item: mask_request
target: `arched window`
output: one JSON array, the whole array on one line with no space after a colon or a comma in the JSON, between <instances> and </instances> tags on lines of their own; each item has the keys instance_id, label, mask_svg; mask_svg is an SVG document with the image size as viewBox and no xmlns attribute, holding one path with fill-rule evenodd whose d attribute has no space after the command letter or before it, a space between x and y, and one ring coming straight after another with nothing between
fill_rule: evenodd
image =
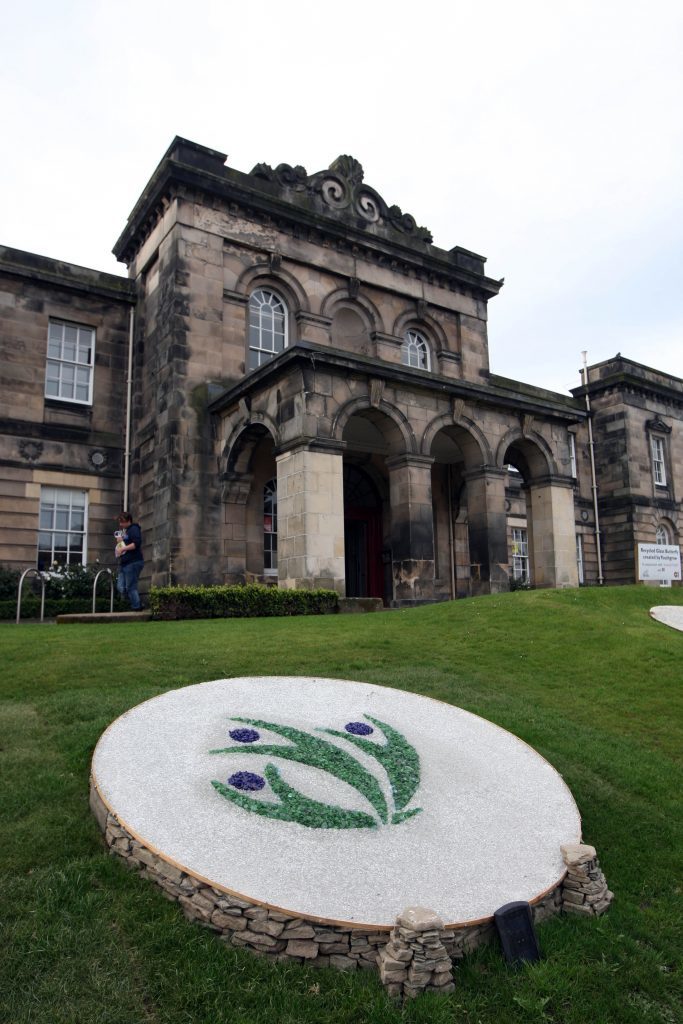
<instances>
[{"instance_id":1,"label":"arched window","mask_svg":"<svg viewBox=\"0 0 683 1024\"><path fill-rule=\"evenodd\" d=\"M248 364L250 371L257 368L288 346L288 321L287 308L278 295L268 289L258 289L251 294L249 305L249 353Z\"/></svg>"},{"instance_id":2,"label":"arched window","mask_svg":"<svg viewBox=\"0 0 683 1024\"><path fill-rule=\"evenodd\" d=\"M425 338L422 334L414 330L408 330L405 335L402 347L402 363L411 367L426 370L430 370L430 358L429 347Z\"/></svg>"},{"instance_id":3,"label":"arched window","mask_svg":"<svg viewBox=\"0 0 683 1024\"><path fill-rule=\"evenodd\" d=\"M275 575L277 571L277 482L274 477L265 484L263 495L263 523L264 545L264 575Z\"/></svg>"},{"instance_id":4,"label":"arched window","mask_svg":"<svg viewBox=\"0 0 683 1024\"><path fill-rule=\"evenodd\" d=\"M656 545L669 545L671 542L668 529L665 525L660 523L657 527L656 532Z\"/></svg>"}]
</instances>

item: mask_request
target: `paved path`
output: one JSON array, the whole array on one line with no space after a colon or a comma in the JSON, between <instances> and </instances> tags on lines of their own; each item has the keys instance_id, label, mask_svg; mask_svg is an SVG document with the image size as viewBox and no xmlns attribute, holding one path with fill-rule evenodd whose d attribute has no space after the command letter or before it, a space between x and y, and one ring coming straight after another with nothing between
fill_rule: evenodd
<instances>
[{"instance_id":1,"label":"paved path","mask_svg":"<svg viewBox=\"0 0 683 1024\"><path fill-rule=\"evenodd\" d=\"M664 606L656 606L650 609L650 614L655 620L683 632L683 606L671 605Z\"/></svg>"}]
</instances>

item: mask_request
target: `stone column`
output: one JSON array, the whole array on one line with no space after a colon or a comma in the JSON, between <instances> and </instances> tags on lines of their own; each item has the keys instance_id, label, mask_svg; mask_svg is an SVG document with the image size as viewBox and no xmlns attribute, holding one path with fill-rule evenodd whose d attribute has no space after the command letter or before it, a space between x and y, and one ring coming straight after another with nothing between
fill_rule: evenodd
<instances>
[{"instance_id":1,"label":"stone column","mask_svg":"<svg viewBox=\"0 0 683 1024\"><path fill-rule=\"evenodd\" d=\"M505 471L486 467L465 473L467 485L467 506L471 571L471 591L473 596L507 591L509 587L505 502Z\"/></svg>"},{"instance_id":2,"label":"stone column","mask_svg":"<svg viewBox=\"0 0 683 1024\"><path fill-rule=\"evenodd\" d=\"M578 587L573 484L569 478L552 478L529 485L528 520L532 583L537 587Z\"/></svg>"},{"instance_id":3,"label":"stone column","mask_svg":"<svg viewBox=\"0 0 683 1024\"><path fill-rule=\"evenodd\" d=\"M278 585L284 589L305 588L330 588L344 596L345 588L343 482L343 461L340 453L299 447L276 455L278 500Z\"/></svg>"},{"instance_id":4,"label":"stone column","mask_svg":"<svg viewBox=\"0 0 683 1024\"><path fill-rule=\"evenodd\" d=\"M402 455L387 460L390 485L392 563L394 600L396 604L413 604L434 599L434 536L431 474L432 458L414 455Z\"/></svg>"}]
</instances>

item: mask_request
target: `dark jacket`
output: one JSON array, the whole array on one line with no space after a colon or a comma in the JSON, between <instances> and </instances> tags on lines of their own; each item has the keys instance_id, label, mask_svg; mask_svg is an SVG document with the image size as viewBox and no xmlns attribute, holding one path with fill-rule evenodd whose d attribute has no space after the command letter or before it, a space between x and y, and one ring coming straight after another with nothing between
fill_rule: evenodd
<instances>
[{"instance_id":1,"label":"dark jacket","mask_svg":"<svg viewBox=\"0 0 683 1024\"><path fill-rule=\"evenodd\" d=\"M123 539L126 544L135 543L135 549L123 553L120 558L120 564L124 566L139 561L144 561L142 549L142 536L140 527L136 524L132 524L125 529Z\"/></svg>"}]
</instances>

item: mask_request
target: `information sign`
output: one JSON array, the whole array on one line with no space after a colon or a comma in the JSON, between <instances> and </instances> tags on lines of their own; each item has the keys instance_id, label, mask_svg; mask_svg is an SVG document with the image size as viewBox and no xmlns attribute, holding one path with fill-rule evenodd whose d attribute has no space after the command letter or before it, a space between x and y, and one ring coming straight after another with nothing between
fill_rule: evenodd
<instances>
[{"instance_id":1,"label":"information sign","mask_svg":"<svg viewBox=\"0 0 683 1024\"><path fill-rule=\"evenodd\" d=\"M638 577L640 581L681 581L681 555L680 548L676 545L637 544Z\"/></svg>"}]
</instances>

